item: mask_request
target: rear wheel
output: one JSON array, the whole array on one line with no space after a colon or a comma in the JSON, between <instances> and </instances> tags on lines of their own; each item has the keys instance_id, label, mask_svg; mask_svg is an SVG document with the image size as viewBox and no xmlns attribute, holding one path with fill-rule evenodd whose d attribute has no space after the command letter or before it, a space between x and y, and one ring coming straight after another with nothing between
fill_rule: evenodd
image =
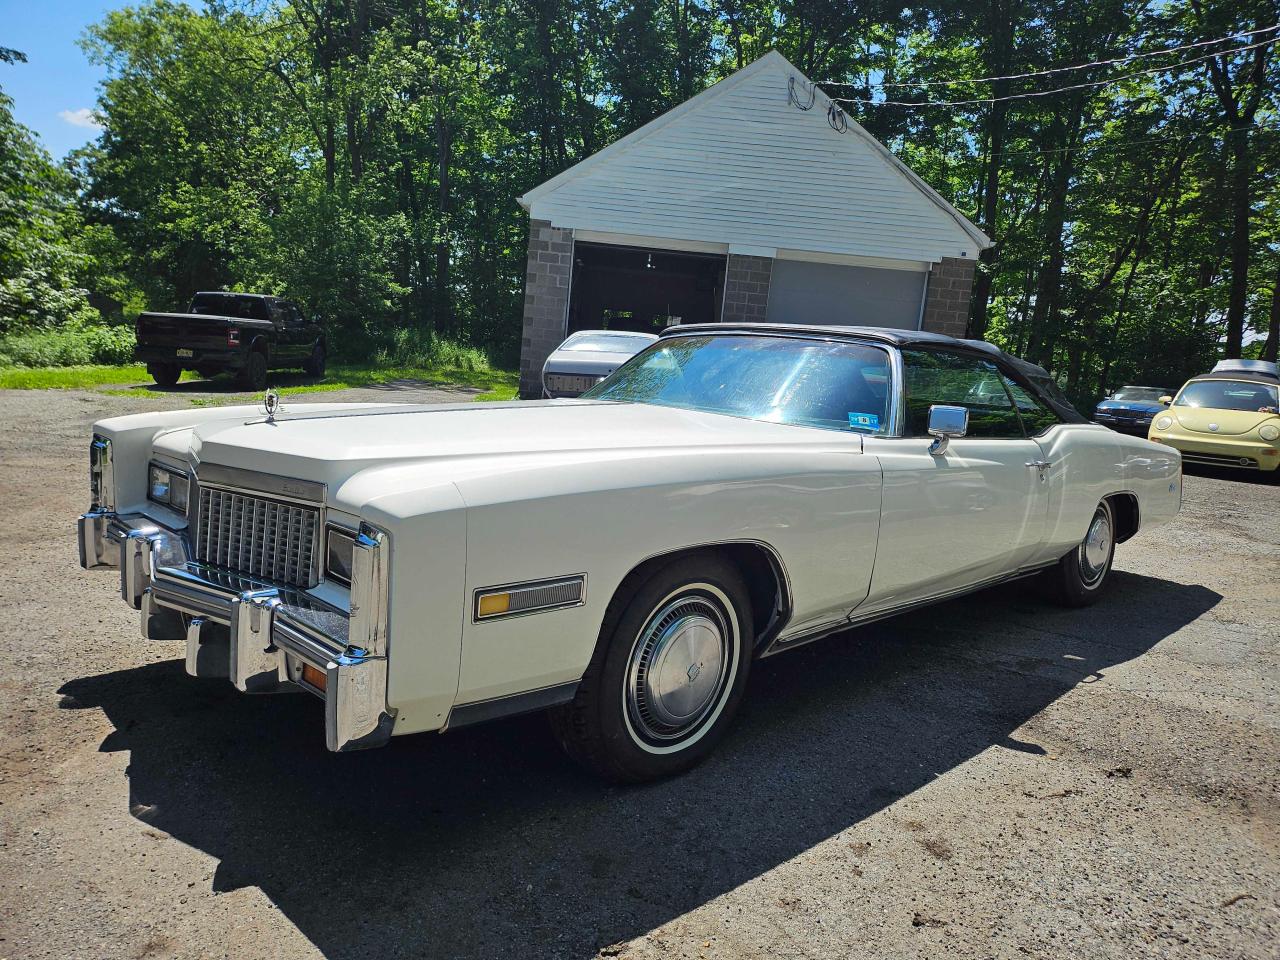
<instances>
[{"instance_id":1,"label":"rear wheel","mask_svg":"<svg viewBox=\"0 0 1280 960\"><path fill-rule=\"evenodd\" d=\"M261 390L266 386L267 376L267 358L262 352L254 351L246 356L246 361L239 374L239 382L243 388L251 390Z\"/></svg>"},{"instance_id":2,"label":"rear wheel","mask_svg":"<svg viewBox=\"0 0 1280 960\"><path fill-rule=\"evenodd\" d=\"M615 597L606 616L596 652L572 702L551 712L554 730L569 754L608 779L621 782L640 782L669 776L691 768L712 751L732 721L744 692L751 656L750 602L740 574L730 565L714 555L700 554L677 560L657 571L627 596Z\"/></svg>"},{"instance_id":3,"label":"rear wheel","mask_svg":"<svg viewBox=\"0 0 1280 960\"><path fill-rule=\"evenodd\" d=\"M148 373L159 386L172 387L178 382L182 372L182 367L176 364L164 363L152 363L147 366Z\"/></svg>"},{"instance_id":4,"label":"rear wheel","mask_svg":"<svg viewBox=\"0 0 1280 960\"><path fill-rule=\"evenodd\" d=\"M1060 560L1057 566L1046 572L1055 600L1067 606L1080 607L1091 605L1099 599L1109 578L1115 550L1115 517L1110 503L1104 499L1098 505L1088 527L1084 538L1078 546Z\"/></svg>"}]
</instances>

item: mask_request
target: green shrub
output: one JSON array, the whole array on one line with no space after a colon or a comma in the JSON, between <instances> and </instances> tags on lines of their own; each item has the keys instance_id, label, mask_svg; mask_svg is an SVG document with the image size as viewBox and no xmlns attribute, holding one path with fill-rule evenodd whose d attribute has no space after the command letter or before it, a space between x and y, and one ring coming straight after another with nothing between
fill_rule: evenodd
<instances>
[{"instance_id":1,"label":"green shrub","mask_svg":"<svg viewBox=\"0 0 1280 960\"><path fill-rule=\"evenodd\" d=\"M377 364L387 366L414 367L438 367L470 372L485 372L491 369L490 359L483 350L442 338L415 328L399 328L379 337L368 345L367 352Z\"/></svg>"},{"instance_id":2,"label":"green shrub","mask_svg":"<svg viewBox=\"0 0 1280 960\"><path fill-rule=\"evenodd\" d=\"M90 326L68 325L57 329L11 334L0 338L0 366L45 367L60 367L96 364L122 364L132 362L135 340L133 328L126 326Z\"/></svg>"}]
</instances>

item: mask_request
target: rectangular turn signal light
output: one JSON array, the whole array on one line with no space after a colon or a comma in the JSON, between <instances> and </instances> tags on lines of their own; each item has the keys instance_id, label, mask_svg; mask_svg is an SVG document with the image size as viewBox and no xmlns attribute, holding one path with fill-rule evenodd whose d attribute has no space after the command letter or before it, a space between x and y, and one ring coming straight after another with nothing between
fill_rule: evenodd
<instances>
[{"instance_id":1,"label":"rectangular turn signal light","mask_svg":"<svg viewBox=\"0 0 1280 960\"><path fill-rule=\"evenodd\" d=\"M326 689L326 682L327 676L326 672L310 665L304 663L302 667L301 676L302 680L309 685L323 691Z\"/></svg>"}]
</instances>

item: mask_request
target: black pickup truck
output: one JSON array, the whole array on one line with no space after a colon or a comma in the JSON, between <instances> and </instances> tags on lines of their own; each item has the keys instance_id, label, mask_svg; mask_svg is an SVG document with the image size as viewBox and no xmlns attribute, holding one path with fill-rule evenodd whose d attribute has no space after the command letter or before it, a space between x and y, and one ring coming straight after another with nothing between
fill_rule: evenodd
<instances>
[{"instance_id":1,"label":"black pickup truck","mask_svg":"<svg viewBox=\"0 0 1280 960\"><path fill-rule=\"evenodd\" d=\"M175 385L184 369L194 369L207 378L224 371L235 371L242 387L257 390L265 387L269 369L301 367L311 376L323 376L327 345L321 327L307 318L295 303L274 296L223 292L196 292L188 313L143 313L137 318L135 358L147 365L148 372L160 386Z\"/></svg>"}]
</instances>

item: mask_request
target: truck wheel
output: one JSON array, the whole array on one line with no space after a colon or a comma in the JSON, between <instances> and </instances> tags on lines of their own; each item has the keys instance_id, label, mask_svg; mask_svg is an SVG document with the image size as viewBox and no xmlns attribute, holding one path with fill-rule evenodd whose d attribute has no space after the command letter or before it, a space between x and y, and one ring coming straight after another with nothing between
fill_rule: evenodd
<instances>
[{"instance_id":1,"label":"truck wheel","mask_svg":"<svg viewBox=\"0 0 1280 960\"><path fill-rule=\"evenodd\" d=\"M322 342L317 341L313 348L310 357L304 362L304 370L307 375L316 378L323 377L325 371L326 357L326 353L325 348Z\"/></svg>"},{"instance_id":2,"label":"truck wheel","mask_svg":"<svg viewBox=\"0 0 1280 960\"><path fill-rule=\"evenodd\" d=\"M1113 511L1108 501L1103 500L1098 505L1081 543L1045 573L1055 601L1065 606L1082 607L1095 603L1100 597L1109 578L1115 550L1115 528Z\"/></svg>"},{"instance_id":3,"label":"truck wheel","mask_svg":"<svg viewBox=\"0 0 1280 960\"><path fill-rule=\"evenodd\" d=\"M148 373L159 386L172 387L178 382L182 372L182 367L176 364L162 363L152 363L147 366Z\"/></svg>"},{"instance_id":4,"label":"truck wheel","mask_svg":"<svg viewBox=\"0 0 1280 960\"><path fill-rule=\"evenodd\" d=\"M744 693L751 657L751 607L743 579L733 567L715 555L699 554L671 562L630 593L615 597L606 613L597 649L572 702L551 711L552 726L569 755L612 781L634 783L670 776L693 767L712 751L732 721Z\"/></svg>"},{"instance_id":5,"label":"truck wheel","mask_svg":"<svg viewBox=\"0 0 1280 960\"><path fill-rule=\"evenodd\" d=\"M239 373L239 383L245 389L257 391L265 388L267 379L267 358L262 352L255 350L248 354L244 364Z\"/></svg>"}]
</instances>

